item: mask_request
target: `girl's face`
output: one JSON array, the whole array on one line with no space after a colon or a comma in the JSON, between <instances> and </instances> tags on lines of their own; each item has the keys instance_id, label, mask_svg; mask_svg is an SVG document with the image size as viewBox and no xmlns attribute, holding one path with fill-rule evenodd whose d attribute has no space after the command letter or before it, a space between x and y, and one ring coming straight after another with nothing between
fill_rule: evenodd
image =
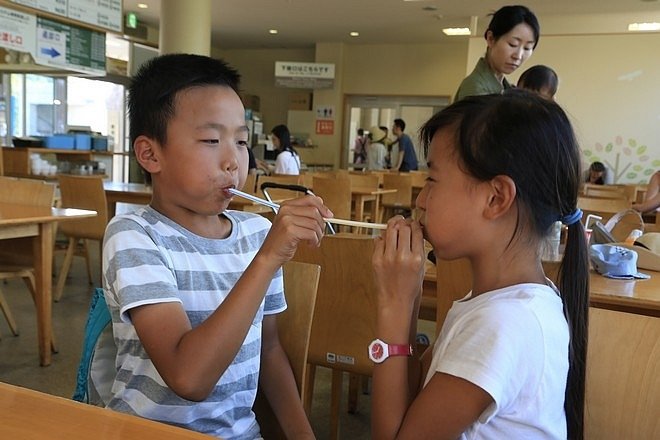
<instances>
[{"instance_id":1,"label":"girl's face","mask_svg":"<svg viewBox=\"0 0 660 440\"><path fill-rule=\"evenodd\" d=\"M279 138L275 135L271 133L271 137L273 144L276 149L280 149L280 145L281 145Z\"/></svg>"},{"instance_id":2,"label":"girl's face","mask_svg":"<svg viewBox=\"0 0 660 440\"><path fill-rule=\"evenodd\" d=\"M488 52L487 56L490 67L497 73L502 74L511 74L527 60L531 55L533 51L535 42L533 29L527 23L520 23L496 40L491 31L488 31L487 38Z\"/></svg>"},{"instance_id":3,"label":"girl's face","mask_svg":"<svg viewBox=\"0 0 660 440\"><path fill-rule=\"evenodd\" d=\"M429 175L426 183L416 200L416 205L421 211L420 221L425 237L432 245L438 257L445 259L459 258L470 254L471 247L475 245L473 237L476 221L480 216L478 203L487 183L479 181L462 171L458 164L458 155L455 149L453 128L444 128L435 133L430 146L428 155Z\"/></svg>"}]
</instances>

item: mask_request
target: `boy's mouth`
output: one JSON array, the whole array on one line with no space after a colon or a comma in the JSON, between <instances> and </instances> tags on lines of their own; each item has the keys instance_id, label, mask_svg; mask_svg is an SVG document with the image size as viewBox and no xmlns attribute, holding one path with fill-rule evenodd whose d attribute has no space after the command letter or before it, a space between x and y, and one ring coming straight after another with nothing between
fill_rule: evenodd
<instances>
[{"instance_id":1,"label":"boy's mouth","mask_svg":"<svg viewBox=\"0 0 660 440\"><path fill-rule=\"evenodd\" d=\"M232 184L233 185L229 185L222 188L222 192L225 197L229 199L233 198L235 196L228 190L237 188L236 187L236 185Z\"/></svg>"}]
</instances>

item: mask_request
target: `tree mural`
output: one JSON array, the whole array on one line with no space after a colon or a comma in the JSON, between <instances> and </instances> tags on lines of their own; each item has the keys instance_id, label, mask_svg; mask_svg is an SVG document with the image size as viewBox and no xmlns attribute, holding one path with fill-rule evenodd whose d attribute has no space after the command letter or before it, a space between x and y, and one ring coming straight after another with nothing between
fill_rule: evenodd
<instances>
[{"instance_id":1,"label":"tree mural","mask_svg":"<svg viewBox=\"0 0 660 440\"><path fill-rule=\"evenodd\" d=\"M583 156L587 162L585 169L588 168L590 163L597 161L604 163L609 170L613 173L613 182L617 183L625 177L625 182L636 183L647 183L650 177L656 170L660 168L660 159L656 158L652 160L647 153L648 149L646 145L639 145L636 139L631 138L627 140L627 144L625 144L622 136L616 136L614 142L609 142L604 146L600 143L596 143L593 149L582 149Z\"/></svg>"}]
</instances>

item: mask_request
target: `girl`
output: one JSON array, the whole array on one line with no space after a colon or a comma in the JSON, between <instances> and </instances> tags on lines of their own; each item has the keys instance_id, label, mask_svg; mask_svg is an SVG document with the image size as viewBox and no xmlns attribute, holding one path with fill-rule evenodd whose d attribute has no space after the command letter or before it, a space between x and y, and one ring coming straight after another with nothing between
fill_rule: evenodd
<instances>
[{"instance_id":1,"label":"girl","mask_svg":"<svg viewBox=\"0 0 660 440\"><path fill-rule=\"evenodd\" d=\"M504 90L512 87L504 76L512 73L520 67L531 55L538 43L540 35L540 27L537 19L533 12L524 6L505 6L495 12L484 35L487 42L486 55L480 59L472 73L463 80L456 94L454 101L460 100L467 96L500 93Z\"/></svg>"},{"instance_id":2,"label":"girl","mask_svg":"<svg viewBox=\"0 0 660 440\"><path fill-rule=\"evenodd\" d=\"M276 125L271 132L273 144L279 152L277 156L274 172L276 174L283 174L296 175L300 174L300 158L298 154L291 144L289 129L284 125Z\"/></svg>"},{"instance_id":3,"label":"girl","mask_svg":"<svg viewBox=\"0 0 660 440\"><path fill-rule=\"evenodd\" d=\"M537 93L543 97L550 100L555 100L555 95L557 91L559 81L556 72L550 67L543 65L535 65L521 74L517 83L517 87L532 91Z\"/></svg>"},{"instance_id":4,"label":"girl","mask_svg":"<svg viewBox=\"0 0 660 440\"><path fill-rule=\"evenodd\" d=\"M567 116L558 105L529 92L519 91L502 95L471 97L453 104L431 118L421 129L421 138L429 155L429 178L416 203L421 213L419 221L407 221L400 217L391 218L384 236L377 240L373 260L378 288L377 342L372 343L370 354L376 362L373 379L372 430L374 438L490 439L495 438L582 438L588 295L588 262L580 209L576 207L580 176L580 159L577 143ZM424 269L424 237L433 245L436 257L448 260L467 257L473 268L472 291L450 309L430 358L419 363L407 348L412 346ZM568 237L557 289L542 271L540 244L558 218L568 226Z\"/></svg>"}]
</instances>

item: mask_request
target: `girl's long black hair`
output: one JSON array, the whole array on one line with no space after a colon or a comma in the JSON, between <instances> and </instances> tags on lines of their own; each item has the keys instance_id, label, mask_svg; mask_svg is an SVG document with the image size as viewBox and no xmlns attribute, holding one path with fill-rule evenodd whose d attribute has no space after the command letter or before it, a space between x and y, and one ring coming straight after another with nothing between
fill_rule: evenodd
<instances>
[{"instance_id":1,"label":"girl's long black hair","mask_svg":"<svg viewBox=\"0 0 660 440\"><path fill-rule=\"evenodd\" d=\"M512 240L523 230L534 235L540 239L549 234L553 223L576 212L581 175L579 150L572 127L567 116L560 106L533 93L513 89L502 95L473 96L458 101L435 115L421 128L421 140L427 149L438 130L445 128L455 129L456 149L460 164L465 172L485 182L499 175L507 175L516 183L518 208L518 224ZM587 246L582 223L578 221L568 226L568 236L563 260L560 267L558 283L570 332L569 363L565 400L568 433L569 439L583 439L586 352L588 336L588 319L589 285Z\"/></svg>"}]
</instances>

